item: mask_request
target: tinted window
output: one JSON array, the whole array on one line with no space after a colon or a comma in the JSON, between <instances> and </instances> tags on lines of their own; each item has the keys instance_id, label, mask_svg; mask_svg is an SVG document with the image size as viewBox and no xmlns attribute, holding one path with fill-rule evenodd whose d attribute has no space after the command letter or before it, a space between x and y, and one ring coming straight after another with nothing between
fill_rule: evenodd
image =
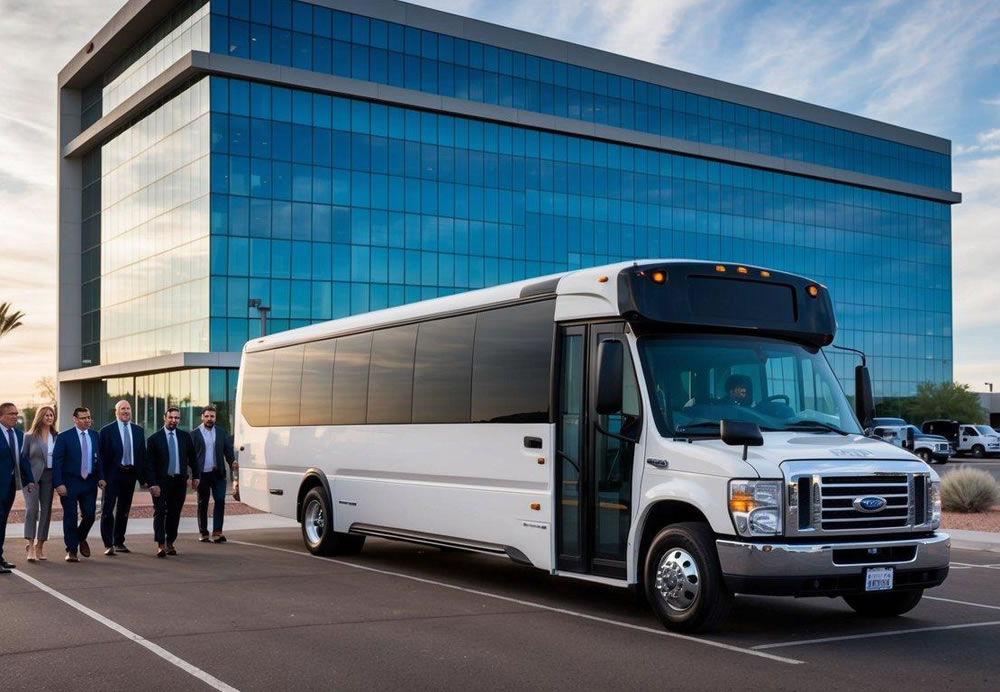
<instances>
[{"instance_id":1,"label":"tinted window","mask_svg":"<svg viewBox=\"0 0 1000 692\"><path fill-rule=\"evenodd\" d=\"M302 372L303 346L299 345L274 350L274 363L271 381L270 418L269 425L274 426L294 426L299 424L299 418Z\"/></svg>"},{"instance_id":2,"label":"tinted window","mask_svg":"<svg viewBox=\"0 0 1000 692\"><path fill-rule=\"evenodd\" d=\"M544 301L503 308L479 314L475 338L472 385L472 409L471 418L473 422L548 422L550 370L553 332L554 301Z\"/></svg>"},{"instance_id":3,"label":"tinted window","mask_svg":"<svg viewBox=\"0 0 1000 692\"><path fill-rule=\"evenodd\" d=\"M274 351L266 351L265 352L247 353L244 360L243 370L240 376L242 381L241 408L241 414L250 425L257 427L269 425L269 406L271 381Z\"/></svg>"},{"instance_id":4,"label":"tinted window","mask_svg":"<svg viewBox=\"0 0 1000 692\"><path fill-rule=\"evenodd\" d=\"M476 325L476 315L467 315L458 317L423 323L419 325L414 371L412 421L416 423L464 423L470 421L471 387L473 347Z\"/></svg>"},{"instance_id":5,"label":"tinted window","mask_svg":"<svg viewBox=\"0 0 1000 692\"><path fill-rule=\"evenodd\" d=\"M380 330L374 333L369 381L367 423L371 424L410 423L411 417L414 352L417 334L417 324L402 327Z\"/></svg>"},{"instance_id":6,"label":"tinted window","mask_svg":"<svg viewBox=\"0 0 1000 692\"><path fill-rule=\"evenodd\" d=\"M300 425L329 425L332 418L332 397L334 362L337 341L332 339L313 343L306 344L303 358Z\"/></svg>"},{"instance_id":7,"label":"tinted window","mask_svg":"<svg viewBox=\"0 0 1000 692\"><path fill-rule=\"evenodd\" d=\"M333 424L362 424L366 422L369 364L372 340L372 333L365 333L337 339L333 384Z\"/></svg>"}]
</instances>

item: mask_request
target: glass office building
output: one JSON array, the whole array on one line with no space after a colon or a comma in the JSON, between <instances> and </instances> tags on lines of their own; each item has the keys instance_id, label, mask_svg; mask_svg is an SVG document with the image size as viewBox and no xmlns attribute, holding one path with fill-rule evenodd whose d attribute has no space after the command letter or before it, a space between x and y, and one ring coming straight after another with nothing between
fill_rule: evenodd
<instances>
[{"instance_id":1,"label":"glass office building","mask_svg":"<svg viewBox=\"0 0 1000 692\"><path fill-rule=\"evenodd\" d=\"M164 15L161 4L132 0L60 74L60 398L64 411L82 400L104 421L118 398L133 399L139 423L157 426L166 405L179 405L189 426L209 401L231 416L240 348L261 330L253 298L269 309L269 332L538 275L634 258L673 257L749 263L804 274L829 285L839 314L838 344L869 353L878 397L909 395L918 383L952 378L950 208L961 197L950 189L950 142L895 126L396 1L187 0ZM854 357L831 351L828 356L842 379L850 383Z\"/></svg>"}]
</instances>

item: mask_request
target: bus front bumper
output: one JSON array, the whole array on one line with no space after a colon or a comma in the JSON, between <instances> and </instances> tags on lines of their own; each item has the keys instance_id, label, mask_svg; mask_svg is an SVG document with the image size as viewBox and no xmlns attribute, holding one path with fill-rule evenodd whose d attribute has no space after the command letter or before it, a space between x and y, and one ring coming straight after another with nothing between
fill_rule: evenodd
<instances>
[{"instance_id":1,"label":"bus front bumper","mask_svg":"<svg viewBox=\"0 0 1000 692\"><path fill-rule=\"evenodd\" d=\"M733 593L769 595L816 596L833 596L865 592L866 569L888 567L893 569L893 590L928 588L941 584L947 576L950 557L950 536L941 532L930 536L893 540L797 544L748 542L720 538L716 542L720 563L726 587Z\"/></svg>"}]
</instances>

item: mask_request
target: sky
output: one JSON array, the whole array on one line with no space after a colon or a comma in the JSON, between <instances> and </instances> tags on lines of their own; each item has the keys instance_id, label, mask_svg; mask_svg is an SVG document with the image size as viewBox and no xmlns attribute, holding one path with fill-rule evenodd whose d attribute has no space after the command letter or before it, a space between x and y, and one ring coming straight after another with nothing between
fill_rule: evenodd
<instances>
[{"instance_id":1,"label":"sky","mask_svg":"<svg viewBox=\"0 0 1000 692\"><path fill-rule=\"evenodd\" d=\"M419 4L573 42L887 122L949 139L953 142L953 186L964 199L953 210L954 379L981 391L986 381L1000 382L1000 142L1000 3L993 0L877 0L834 2L781 0L419 0ZM0 340L0 399L25 404L36 398L35 380L56 372L56 74L123 4L123 0L0 0L0 41L7 47L0 56L0 300L26 313L23 326Z\"/></svg>"}]
</instances>

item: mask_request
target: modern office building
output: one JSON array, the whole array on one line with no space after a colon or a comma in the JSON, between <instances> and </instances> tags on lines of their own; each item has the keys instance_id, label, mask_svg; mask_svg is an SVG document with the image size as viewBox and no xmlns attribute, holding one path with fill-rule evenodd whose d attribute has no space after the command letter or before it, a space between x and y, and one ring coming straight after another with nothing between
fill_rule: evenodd
<instances>
[{"instance_id":1,"label":"modern office building","mask_svg":"<svg viewBox=\"0 0 1000 692\"><path fill-rule=\"evenodd\" d=\"M269 331L553 272L638 257L684 257L756 264L806 274L830 286L841 320L837 343L869 353L878 396L909 394L918 382L952 377L950 206L961 199L951 186L950 142L926 134L553 39L391 0L130 0L59 73L59 380L63 417L80 401L108 420L114 400L133 396L139 423L159 421L166 403L179 404L189 425L201 406L213 401L231 416L240 348L261 329L259 305L268 308ZM838 373L850 383L853 357L829 353Z\"/></svg>"}]
</instances>

